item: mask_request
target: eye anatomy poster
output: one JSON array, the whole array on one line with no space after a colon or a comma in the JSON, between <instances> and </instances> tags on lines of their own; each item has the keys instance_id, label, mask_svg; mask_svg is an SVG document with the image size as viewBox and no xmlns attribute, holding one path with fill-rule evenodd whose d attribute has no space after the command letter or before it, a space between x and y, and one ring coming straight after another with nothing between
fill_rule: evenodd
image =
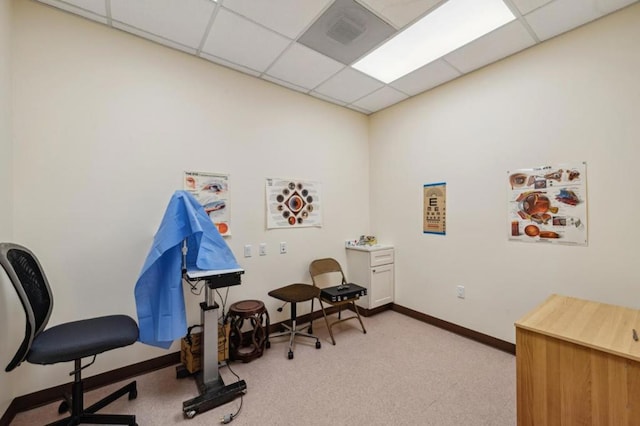
<instances>
[{"instance_id":1,"label":"eye anatomy poster","mask_svg":"<svg viewBox=\"0 0 640 426\"><path fill-rule=\"evenodd\" d=\"M587 207L586 162L578 162L515 170L507 172L508 202L508 215L509 221L508 232L509 240L579 245L587 245Z\"/></svg>"},{"instance_id":2,"label":"eye anatomy poster","mask_svg":"<svg viewBox=\"0 0 640 426\"><path fill-rule=\"evenodd\" d=\"M433 234L446 235L446 183L435 183L433 184L424 184L423 187L424 205L423 216L423 233L428 234Z\"/></svg>"},{"instance_id":3,"label":"eye anatomy poster","mask_svg":"<svg viewBox=\"0 0 640 426\"><path fill-rule=\"evenodd\" d=\"M225 174L187 171L184 174L184 189L188 191L197 199L218 229L221 235L226 236L231 235L229 204L229 175Z\"/></svg>"},{"instance_id":4,"label":"eye anatomy poster","mask_svg":"<svg viewBox=\"0 0 640 426\"><path fill-rule=\"evenodd\" d=\"M321 204L321 187L320 183L294 179L288 179L266 178L267 229L280 228L313 227L322 227Z\"/></svg>"}]
</instances>

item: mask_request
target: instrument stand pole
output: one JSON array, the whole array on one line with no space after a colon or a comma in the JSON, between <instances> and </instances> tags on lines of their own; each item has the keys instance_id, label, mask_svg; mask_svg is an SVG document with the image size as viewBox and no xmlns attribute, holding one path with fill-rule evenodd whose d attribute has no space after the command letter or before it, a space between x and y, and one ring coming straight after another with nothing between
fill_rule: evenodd
<instances>
[{"instance_id":1,"label":"instrument stand pole","mask_svg":"<svg viewBox=\"0 0 640 426\"><path fill-rule=\"evenodd\" d=\"M218 367L218 312L219 306L214 299L214 282L206 279L205 286L205 301L200 303L201 313L201 319L203 326L203 340L201 345L202 355L202 370L195 375L200 395L189 400L183 402L183 413L188 418L192 418L197 414L217 407L231 401L246 392L246 382L241 380L226 386L219 374Z\"/></svg>"}]
</instances>

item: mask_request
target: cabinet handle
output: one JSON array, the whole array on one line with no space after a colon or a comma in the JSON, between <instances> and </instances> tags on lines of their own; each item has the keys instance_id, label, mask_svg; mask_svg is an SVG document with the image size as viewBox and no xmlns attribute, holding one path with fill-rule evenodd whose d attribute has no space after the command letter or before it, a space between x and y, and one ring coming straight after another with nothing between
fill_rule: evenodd
<instances>
[{"instance_id":1,"label":"cabinet handle","mask_svg":"<svg viewBox=\"0 0 640 426\"><path fill-rule=\"evenodd\" d=\"M375 273L376 271L374 268L372 272Z\"/></svg>"}]
</instances>

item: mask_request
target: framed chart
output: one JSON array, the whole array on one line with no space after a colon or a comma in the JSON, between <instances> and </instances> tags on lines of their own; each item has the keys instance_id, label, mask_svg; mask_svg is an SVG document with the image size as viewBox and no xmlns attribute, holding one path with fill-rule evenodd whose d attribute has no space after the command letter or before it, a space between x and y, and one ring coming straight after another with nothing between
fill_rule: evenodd
<instances>
[{"instance_id":1,"label":"framed chart","mask_svg":"<svg viewBox=\"0 0 640 426\"><path fill-rule=\"evenodd\" d=\"M423 234L429 234L446 235L446 183L442 182L443 183L423 184Z\"/></svg>"},{"instance_id":2,"label":"framed chart","mask_svg":"<svg viewBox=\"0 0 640 426\"><path fill-rule=\"evenodd\" d=\"M267 178L265 187L266 191L267 229L280 228L313 227L322 227L321 190L321 185L317 182L295 179Z\"/></svg>"}]
</instances>

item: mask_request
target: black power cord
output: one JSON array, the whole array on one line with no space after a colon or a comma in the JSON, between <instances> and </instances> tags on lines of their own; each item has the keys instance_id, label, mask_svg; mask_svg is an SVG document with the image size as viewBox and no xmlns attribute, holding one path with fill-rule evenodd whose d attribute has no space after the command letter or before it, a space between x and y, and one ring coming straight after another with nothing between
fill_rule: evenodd
<instances>
[{"instance_id":1,"label":"black power cord","mask_svg":"<svg viewBox=\"0 0 640 426\"><path fill-rule=\"evenodd\" d=\"M238 416L242 408L243 402L243 395L240 395L240 403L239 407L235 413L233 414L228 414L222 417L220 420L222 424L227 424L229 423ZM230 372L236 377L237 381L239 381L240 377L235 373L228 363L226 365Z\"/></svg>"}]
</instances>

